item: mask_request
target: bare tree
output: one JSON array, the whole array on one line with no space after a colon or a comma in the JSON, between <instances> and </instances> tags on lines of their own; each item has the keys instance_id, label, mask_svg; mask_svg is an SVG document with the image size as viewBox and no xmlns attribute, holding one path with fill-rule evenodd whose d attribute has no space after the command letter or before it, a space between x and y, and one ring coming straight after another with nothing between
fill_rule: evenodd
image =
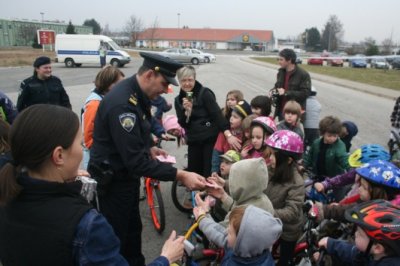
<instances>
[{"instance_id":1,"label":"bare tree","mask_svg":"<svg viewBox=\"0 0 400 266\"><path fill-rule=\"evenodd\" d=\"M150 35L149 38L151 49L155 48L154 47L154 42L157 38L157 31L159 27L159 24L157 16L155 19L148 30Z\"/></svg>"},{"instance_id":2,"label":"bare tree","mask_svg":"<svg viewBox=\"0 0 400 266\"><path fill-rule=\"evenodd\" d=\"M338 47L343 37L343 25L340 21L336 15L331 15L325 25L323 30L322 31L321 43L323 48L329 50L327 51L332 51L337 50Z\"/></svg>"},{"instance_id":3,"label":"bare tree","mask_svg":"<svg viewBox=\"0 0 400 266\"><path fill-rule=\"evenodd\" d=\"M383 40L381 44L382 48L381 51L383 55L390 55L392 52L393 43L392 38L387 38Z\"/></svg>"},{"instance_id":4,"label":"bare tree","mask_svg":"<svg viewBox=\"0 0 400 266\"><path fill-rule=\"evenodd\" d=\"M102 35L111 36L111 31L109 27L109 24L107 23L102 30Z\"/></svg>"},{"instance_id":5,"label":"bare tree","mask_svg":"<svg viewBox=\"0 0 400 266\"><path fill-rule=\"evenodd\" d=\"M136 42L138 37L138 35L143 29L143 24L142 20L134 15L131 15L127 22L126 23L123 29L123 32L130 37L130 41L133 46L136 46Z\"/></svg>"}]
</instances>

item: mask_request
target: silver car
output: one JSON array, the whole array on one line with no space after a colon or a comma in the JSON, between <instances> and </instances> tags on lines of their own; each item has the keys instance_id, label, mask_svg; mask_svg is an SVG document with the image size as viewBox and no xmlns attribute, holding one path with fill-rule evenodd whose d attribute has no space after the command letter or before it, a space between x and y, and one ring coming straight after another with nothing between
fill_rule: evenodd
<instances>
[{"instance_id":1,"label":"silver car","mask_svg":"<svg viewBox=\"0 0 400 266\"><path fill-rule=\"evenodd\" d=\"M196 65L200 63L204 63L205 61L205 56L201 54L196 53L192 53L191 51L187 49L172 48L164 51L160 53L162 55L168 58L173 59L179 62L184 63L190 63Z\"/></svg>"},{"instance_id":2,"label":"silver car","mask_svg":"<svg viewBox=\"0 0 400 266\"><path fill-rule=\"evenodd\" d=\"M373 58L371 61L371 68L384 69L389 69L389 65L384 58Z\"/></svg>"},{"instance_id":3,"label":"silver car","mask_svg":"<svg viewBox=\"0 0 400 266\"><path fill-rule=\"evenodd\" d=\"M217 62L216 61L216 57L215 55L210 53L206 53L200 50L196 49L185 49L194 54L198 54L203 55L205 59L205 63Z\"/></svg>"}]
</instances>

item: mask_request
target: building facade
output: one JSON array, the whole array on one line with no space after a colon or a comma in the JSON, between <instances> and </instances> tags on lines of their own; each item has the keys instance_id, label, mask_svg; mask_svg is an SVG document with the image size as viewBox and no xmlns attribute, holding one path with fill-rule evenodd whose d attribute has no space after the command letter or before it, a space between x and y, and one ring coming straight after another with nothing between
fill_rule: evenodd
<instances>
[{"instance_id":1,"label":"building facade","mask_svg":"<svg viewBox=\"0 0 400 266\"><path fill-rule=\"evenodd\" d=\"M55 31L55 34L65 33L68 25L68 23L51 22L45 21L43 23L38 21L20 20L12 20L0 19L0 47L21 46L31 46L34 42L36 34L38 29L44 29L51 30ZM92 34L93 32L92 27L86 26L78 26L74 25L77 34Z\"/></svg>"},{"instance_id":2,"label":"building facade","mask_svg":"<svg viewBox=\"0 0 400 266\"><path fill-rule=\"evenodd\" d=\"M274 49L274 44L275 42L273 32L269 30L247 30L225 29L213 29L207 28L201 29L179 28L149 28L139 34L136 43L136 47L171 48L176 48L180 47L187 48L211 49L232 50L239 50L250 49L260 51L265 51Z\"/></svg>"}]
</instances>

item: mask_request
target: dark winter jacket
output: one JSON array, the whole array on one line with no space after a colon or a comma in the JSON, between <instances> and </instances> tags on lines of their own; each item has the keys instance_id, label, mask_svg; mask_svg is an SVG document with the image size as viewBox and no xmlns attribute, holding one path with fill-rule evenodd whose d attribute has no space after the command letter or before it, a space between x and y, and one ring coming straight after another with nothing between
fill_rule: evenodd
<instances>
[{"instance_id":1,"label":"dark winter jacket","mask_svg":"<svg viewBox=\"0 0 400 266\"><path fill-rule=\"evenodd\" d=\"M21 91L17 103L17 108L19 112L28 107L35 104L50 104L63 106L69 108L71 108L69 97L66 92L64 88L60 79L54 76L52 76L45 80L38 79L36 75L34 75L29 78L25 79L20 85Z\"/></svg>"},{"instance_id":2,"label":"dark winter jacket","mask_svg":"<svg viewBox=\"0 0 400 266\"><path fill-rule=\"evenodd\" d=\"M211 139L216 139L219 132L229 129L229 124L222 114L215 97L214 93L209 89L202 86L197 80L192 91L193 91L193 105L190 117L188 121L182 104L183 100L186 96L186 92L181 89L179 94L175 99L175 107L178 119L178 123L185 129L187 138L187 143L196 142L200 142Z\"/></svg>"},{"instance_id":3,"label":"dark winter jacket","mask_svg":"<svg viewBox=\"0 0 400 266\"><path fill-rule=\"evenodd\" d=\"M284 103L290 100L294 100L300 104L305 111L306 105L306 98L310 95L311 91L311 79L309 73L297 66L296 66L290 76L289 81L288 88L284 96L279 99L280 104L275 110L275 116L279 114L276 112L282 111ZM277 81L274 87L275 89L280 88L284 88L285 78L286 72L287 72L285 68L280 68L277 75Z\"/></svg>"},{"instance_id":4,"label":"dark winter jacket","mask_svg":"<svg viewBox=\"0 0 400 266\"><path fill-rule=\"evenodd\" d=\"M374 260L370 257L367 257L358 250L355 245L353 245L345 241L342 241L331 238L328 238L327 250L328 254L333 255L341 260L341 262L346 263L352 265L379 266L389 266L400 265L400 257L385 257L379 260Z\"/></svg>"},{"instance_id":5,"label":"dark winter jacket","mask_svg":"<svg viewBox=\"0 0 400 266\"><path fill-rule=\"evenodd\" d=\"M354 136L356 136L358 132L358 127L353 122L349 121L345 121L341 123L347 129L348 135L347 135L341 139L344 143L346 147L346 151L349 152L351 147L351 142Z\"/></svg>"}]
</instances>

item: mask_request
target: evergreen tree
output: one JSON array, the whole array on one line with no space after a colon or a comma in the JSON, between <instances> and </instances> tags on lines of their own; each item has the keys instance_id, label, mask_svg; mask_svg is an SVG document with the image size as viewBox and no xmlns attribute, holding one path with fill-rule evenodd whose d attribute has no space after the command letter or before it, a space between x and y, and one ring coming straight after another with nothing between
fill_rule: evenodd
<instances>
[{"instance_id":1,"label":"evergreen tree","mask_svg":"<svg viewBox=\"0 0 400 266\"><path fill-rule=\"evenodd\" d=\"M97 35L101 33L102 30L100 25L93 17L92 19L88 19L84 21L83 26L89 26L93 28L93 34Z\"/></svg>"},{"instance_id":2,"label":"evergreen tree","mask_svg":"<svg viewBox=\"0 0 400 266\"><path fill-rule=\"evenodd\" d=\"M75 28L71 21L70 20L66 30L66 34L78 34L75 32Z\"/></svg>"}]
</instances>

